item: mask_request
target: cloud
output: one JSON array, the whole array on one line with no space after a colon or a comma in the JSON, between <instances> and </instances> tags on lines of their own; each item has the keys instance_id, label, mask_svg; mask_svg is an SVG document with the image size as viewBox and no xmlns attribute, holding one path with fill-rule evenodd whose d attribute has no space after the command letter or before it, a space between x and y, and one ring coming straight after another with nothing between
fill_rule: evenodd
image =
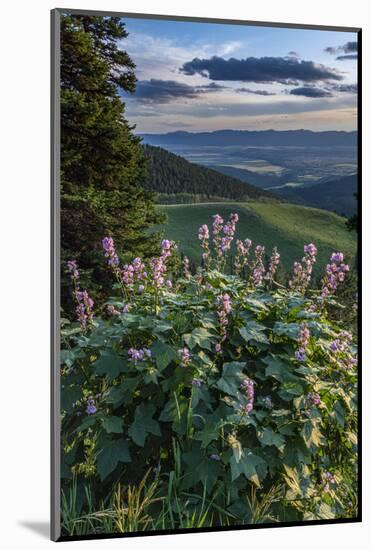
<instances>
[{"instance_id":1,"label":"cloud","mask_svg":"<svg viewBox=\"0 0 371 550\"><path fill-rule=\"evenodd\" d=\"M206 59L195 58L191 61L184 63L180 71L187 75L192 75L199 74L204 77L208 77L213 80L226 81L237 81L263 83L275 83L297 85L298 81L307 82L311 82L333 80L339 81L343 79L342 75L336 70L310 61L300 61L294 58L272 57L264 57L260 58L252 57L241 59L231 58L227 60L216 56Z\"/></svg>"},{"instance_id":2,"label":"cloud","mask_svg":"<svg viewBox=\"0 0 371 550\"><path fill-rule=\"evenodd\" d=\"M356 94L358 90L358 88L357 84L333 84L330 88L326 88L333 91L345 93L352 93Z\"/></svg>"},{"instance_id":3,"label":"cloud","mask_svg":"<svg viewBox=\"0 0 371 550\"><path fill-rule=\"evenodd\" d=\"M300 58L300 54L295 51L289 51L288 54L288 56L293 57Z\"/></svg>"},{"instance_id":4,"label":"cloud","mask_svg":"<svg viewBox=\"0 0 371 550\"><path fill-rule=\"evenodd\" d=\"M241 92L245 93L254 94L262 96L272 96L277 94L275 92L271 92L264 90L253 90L248 88L242 87L244 88L238 88L237 87L236 92Z\"/></svg>"},{"instance_id":5,"label":"cloud","mask_svg":"<svg viewBox=\"0 0 371 550\"><path fill-rule=\"evenodd\" d=\"M335 55L341 52L345 54L354 54L352 55L340 55L336 58L337 60L352 59L357 59L358 45L357 41L349 41L343 45L335 47L330 46L325 48L325 52Z\"/></svg>"},{"instance_id":6,"label":"cloud","mask_svg":"<svg viewBox=\"0 0 371 550\"><path fill-rule=\"evenodd\" d=\"M336 57L336 60L353 60L358 59L358 58L357 54L353 54L349 55L341 55Z\"/></svg>"},{"instance_id":7,"label":"cloud","mask_svg":"<svg viewBox=\"0 0 371 550\"><path fill-rule=\"evenodd\" d=\"M197 86L192 86L178 81L170 80L151 79L147 80L137 81L136 90L132 97L142 102L153 103L168 103L180 99L193 99L199 97L203 94L210 92L216 92L225 88L213 82L207 85Z\"/></svg>"},{"instance_id":8,"label":"cloud","mask_svg":"<svg viewBox=\"0 0 371 550\"><path fill-rule=\"evenodd\" d=\"M307 97L313 98L317 98L332 97L333 94L330 91L314 87L313 87L307 86L309 87L301 87L295 88L290 90L290 95L302 96Z\"/></svg>"}]
</instances>

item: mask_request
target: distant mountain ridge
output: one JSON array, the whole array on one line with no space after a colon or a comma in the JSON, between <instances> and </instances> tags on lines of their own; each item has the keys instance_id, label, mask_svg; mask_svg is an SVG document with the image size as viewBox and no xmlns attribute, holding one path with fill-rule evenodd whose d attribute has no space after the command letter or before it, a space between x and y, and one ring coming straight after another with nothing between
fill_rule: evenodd
<instances>
[{"instance_id":1,"label":"distant mountain ridge","mask_svg":"<svg viewBox=\"0 0 371 550\"><path fill-rule=\"evenodd\" d=\"M201 132L197 133L184 131L178 131L161 134L152 134L148 133L140 134L144 143L158 146L175 145L202 146L234 146L232 145L246 146L250 145L259 146L293 146L297 147L304 146L357 146L357 131L348 132L344 131L325 131L317 132L303 129L278 131L274 130L251 131L247 130L233 130L227 129L210 132Z\"/></svg>"},{"instance_id":2,"label":"distant mountain ridge","mask_svg":"<svg viewBox=\"0 0 371 550\"><path fill-rule=\"evenodd\" d=\"M142 183L143 187L159 194L159 202L165 203L174 202L182 203L187 202L202 202L213 199L243 200L267 198L277 201L283 200L267 191L240 181L240 180L207 167L192 163L180 156L159 147L144 145L144 153L148 163L148 176Z\"/></svg>"}]
</instances>

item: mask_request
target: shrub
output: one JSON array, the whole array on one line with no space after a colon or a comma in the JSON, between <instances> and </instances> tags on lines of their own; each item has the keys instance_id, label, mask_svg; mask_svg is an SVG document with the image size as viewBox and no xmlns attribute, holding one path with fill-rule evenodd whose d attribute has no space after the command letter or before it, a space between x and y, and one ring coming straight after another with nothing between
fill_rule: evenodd
<instances>
[{"instance_id":1,"label":"shrub","mask_svg":"<svg viewBox=\"0 0 371 550\"><path fill-rule=\"evenodd\" d=\"M266 267L263 247L252 248L251 241L238 242L234 275L222 273L233 239L238 216L233 214L227 223L215 215L211 243L209 227L202 226L199 233L204 265L192 276L185 258L183 274L175 280L167 266L176 246L165 239L160 256L145 266L138 257L131 264L120 266L112 238L103 239L104 254L115 281L115 295L105 306L105 313L96 318L93 314L95 307L87 292L79 288L79 270L74 260L68 263L77 303L78 323L62 325L61 377L62 389L62 485L64 492L78 484L81 514L85 509L84 492L87 486L96 509L109 506L120 482L124 492L130 487L139 487L144 478L156 483L156 497L146 509L146 529L189 526L241 524L259 521L287 521L354 517L357 504L357 368L355 336L327 317L327 308L341 307L334 297L348 270L341 253L334 252L319 290L309 290L312 267L316 257L316 246L306 244L302 261L295 264L288 289L273 281L280 257L275 248Z\"/></svg>"}]
</instances>

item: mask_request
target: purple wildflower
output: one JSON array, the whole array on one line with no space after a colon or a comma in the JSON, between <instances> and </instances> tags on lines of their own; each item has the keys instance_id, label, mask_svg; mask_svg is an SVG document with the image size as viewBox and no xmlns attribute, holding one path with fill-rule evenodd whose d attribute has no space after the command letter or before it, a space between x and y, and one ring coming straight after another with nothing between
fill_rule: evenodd
<instances>
[{"instance_id":1,"label":"purple wildflower","mask_svg":"<svg viewBox=\"0 0 371 550\"><path fill-rule=\"evenodd\" d=\"M220 455L215 453L210 455L210 459L216 461L220 461L221 459Z\"/></svg>"},{"instance_id":2,"label":"purple wildflower","mask_svg":"<svg viewBox=\"0 0 371 550\"><path fill-rule=\"evenodd\" d=\"M248 258L252 242L250 239L245 239L244 241L238 240L236 242L237 254L235 258L234 265L236 275L240 274L240 273L248 264Z\"/></svg>"},{"instance_id":3,"label":"purple wildflower","mask_svg":"<svg viewBox=\"0 0 371 550\"><path fill-rule=\"evenodd\" d=\"M336 252L331 255L330 259L330 263L326 265L325 275L322 281L321 297L323 301L325 299L330 295L335 293L339 284L339 283L343 283L345 279L345 275L350 269L349 265L343 263L344 255L340 252Z\"/></svg>"},{"instance_id":4,"label":"purple wildflower","mask_svg":"<svg viewBox=\"0 0 371 550\"><path fill-rule=\"evenodd\" d=\"M71 279L76 282L79 278L80 276L76 260L68 260L67 263L67 268L71 275Z\"/></svg>"},{"instance_id":5,"label":"purple wildflower","mask_svg":"<svg viewBox=\"0 0 371 550\"><path fill-rule=\"evenodd\" d=\"M119 259L116 253L115 248L114 241L112 237L105 237L102 241L102 245L105 252L105 256L108 260L108 265L112 267L117 267L119 263Z\"/></svg>"},{"instance_id":6,"label":"purple wildflower","mask_svg":"<svg viewBox=\"0 0 371 550\"><path fill-rule=\"evenodd\" d=\"M276 246L273 250L270 258L268 271L266 275L265 274L265 279L270 282L274 280L274 276L278 268L280 260L280 255L278 252Z\"/></svg>"},{"instance_id":7,"label":"purple wildflower","mask_svg":"<svg viewBox=\"0 0 371 550\"><path fill-rule=\"evenodd\" d=\"M316 406L320 404L321 403L321 399L319 394L315 392L310 392L307 396L307 400L311 405Z\"/></svg>"},{"instance_id":8,"label":"purple wildflower","mask_svg":"<svg viewBox=\"0 0 371 550\"><path fill-rule=\"evenodd\" d=\"M110 304L109 303L106 307L106 309L107 315L112 316L114 316L119 315L119 311L116 309L114 305Z\"/></svg>"},{"instance_id":9,"label":"purple wildflower","mask_svg":"<svg viewBox=\"0 0 371 550\"><path fill-rule=\"evenodd\" d=\"M129 356L131 361L132 361L136 364L137 362L145 360L146 358L150 358L152 354L150 350L146 348L140 349L131 348L127 351Z\"/></svg>"},{"instance_id":10,"label":"purple wildflower","mask_svg":"<svg viewBox=\"0 0 371 550\"><path fill-rule=\"evenodd\" d=\"M244 379L241 385L241 390L245 392L248 401L244 409L247 414L251 412L253 410L254 402L254 382L249 378L245 378L247 379Z\"/></svg>"},{"instance_id":11,"label":"purple wildflower","mask_svg":"<svg viewBox=\"0 0 371 550\"><path fill-rule=\"evenodd\" d=\"M179 348L178 352L181 361L180 365L181 367L185 367L188 366L191 361L191 355L189 349L186 347L184 347L180 349Z\"/></svg>"},{"instance_id":12,"label":"purple wildflower","mask_svg":"<svg viewBox=\"0 0 371 550\"><path fill-rule=\"evenodd\" d=\"M82 290L75 290L75 296L77 303L76 311L79 323L84 331L90 323L91 324L93 317L93 311L94 301L89 296L86 290L80 291Z\"/></svg>"},{"instance_id":13,"label":"purple wildflower","mask_svg":"<svg viewBox=\"0 0 371 550\"><path fill-rule=\"evenodd\" d=\"M295 357L298 361L303 362L306 360L306 353L304 348L299 348L295 353Z\"/></svg>"},{"instance_id":14,"label":"purple wildflower","mask_svg":"<svg viewBox=\"0 0 371 550\"><path fill-rule=\"evenodd\" d=\"M197 378L193 378L191 382L192 385L196 387L201 387L202 383L202 380Z\"/></svg>"},{"instance_id":15,"label":"purple wildflower","mask_svg":"<svg viewBox=\"0 0 371 550\"><path fill-rule=\"evenodd\" d=\"M97 412L97 408L93 397L89 397L87 400L87 401L86 413L89 415L95 414Z\"/></svg>"},{"instance_id":16,"label":"purple wildflower","mask_svg":"<svg viewBox=\"0 0 371 550\"><path fill-rule=\"evenodd\" d=\"M225 341L227 333L228 319L228 314L230 314L232 310L231 301L230 296L226 293L218 296L217 301L218 307L217 314L219 318L219 322L221 335L221 339L219 343L220 344ZM217 348L215 352L219 353L221 348Z\"/></svg>"},{"instance_id":17,"label":"purple wildflower","mask_svg":"<svg viewBox=\"0 0 371 550\"><path fill-rule=\"evenodd\" d=\"M294 262L292 279L288 282L291 289L300 293L304 293L310 283L314 264L316 261L317 249L313 242L304 246L304 256L301 261L301 263L297 262Z\"/></svg>"},{"instance_id":18,"label":"purple wildflower","mask_svg":"<svg viewBox=\"0 0 371 550\"><path fill-rule=\"evenodd\" d=\"M258 286L262 283L265 270L263 260L265 253L265 247L260 245L256 245L254 253L255 259L251 268L252 270L250 277L250 281L254 286Z\"/></svg>"},{"instance_id":19,"label":"purple wildflower","mask_svg":"<svg viewBox=\"0 0 371 550\"><path fill-rule=\"evenodd\" d=\"M208 226L205 224L199 228L198 237L201 242L201 247L202 247L204 251L202 255L203 260L205 264L206 268L208 268L210 264L211 258L211 256L209 246L209 230Z\"/></svg>"}]
</instances>

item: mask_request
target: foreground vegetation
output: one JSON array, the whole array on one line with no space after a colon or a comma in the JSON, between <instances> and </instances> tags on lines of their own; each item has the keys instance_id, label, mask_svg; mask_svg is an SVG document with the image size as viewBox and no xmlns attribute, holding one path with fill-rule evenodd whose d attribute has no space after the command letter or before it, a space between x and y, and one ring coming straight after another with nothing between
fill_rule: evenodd
<instances>
[{"instance_id":1,"label":"foreground vegetation","mask_svg":"<svg viewBox=\"0 0 371 550\"><path fill-rule=\"evenodd\" d=\"M198 231L203 267L192 274L186 257L180 276L170 271L172 257L177 254L175 242L163 239L160 254L145 265L139 257L121 266L112 237L103 238L104 255L114 283L112 297L106 304L94 304L86 289L82 289L79 269L74 259L66 263L76 303L77 323L63 322L61 366L62 400L62 523L64 535L235 525L355 517L357 513L357 378L356 335L347 331L336 293L350 271L341 251L332 252L318 289L310 289L317 252L315 244L305 245L303 259L295 263L287 288L274 282L281 256L274 248L267 263L263 246L254 246L248 239L237 241L232 274L227 273L237 228L238 214L231 214L227 221L215 214L211 228L203 224Z\"/></svg>"}]
</instances>

